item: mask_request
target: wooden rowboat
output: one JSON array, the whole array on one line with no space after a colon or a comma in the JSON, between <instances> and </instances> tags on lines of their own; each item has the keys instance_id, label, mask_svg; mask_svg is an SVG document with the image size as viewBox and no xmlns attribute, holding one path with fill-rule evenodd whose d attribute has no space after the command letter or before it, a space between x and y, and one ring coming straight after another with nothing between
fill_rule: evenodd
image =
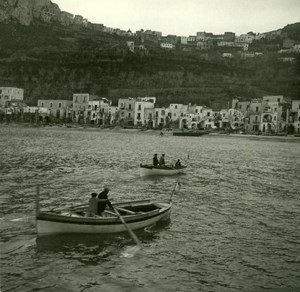
<instances>
[{"instance_id":1,"label":"wooden rowboat","mask_svg":"<svg viewBox=\"0 0 300 292\"><path fill-rule=\"evenodd\" d=\"M172 175L176 174L183 173L187 167L188 166L179 166L175 167L171 166L167 166L159 167L161 166L156 167L152 165L146 164L141 164L140 167L140 176L157 175Z\"/></svg>"},{"instance_id":2,"label":"wooden rowboat","mask_svg":"<svg viewBox=\"0 0 300 292\"><path fill-rule=\"evenodd\" d=\"M86 217L86 206L75 208L69 211L40 211L37 207L36 223L38 236L44 236L48 235L72 233L99 234L107 234L127 231L126 225L133 230L141 229L154 224L160 221L164 221L169 219L171 210L172 203L156 202L149 200L140 200L121 203L115 203L114 206L127 224L122 223L120 218L116 213L109 211L105 211L105 216Z\"/></svg>"}]
</instances>

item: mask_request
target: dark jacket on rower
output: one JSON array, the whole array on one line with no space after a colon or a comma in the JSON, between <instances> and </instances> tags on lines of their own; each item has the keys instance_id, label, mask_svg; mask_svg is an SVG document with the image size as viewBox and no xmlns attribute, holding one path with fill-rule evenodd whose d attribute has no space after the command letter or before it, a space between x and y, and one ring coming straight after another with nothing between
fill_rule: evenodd
<instances>
[{"instance_id":1,"label":"dark jacket on rower","mask_svg":"<svg viewBox=\"0 0 300 292\"><path fill-rule=\"evenodd\" d=\"M153 158L153 166L156 166L154 167L158 166L159 162L158 157L157 159L157 154L155 154Z\"/></svg>"},{"instance_id":2,"label":"dark jacket on rower","mask_svg":"<svg viewBox=\"0 0 300 292\"><path fill-rule=\"evenodd\" d=\"M103 213L107 205L112 209L113 209L113 207L111 203L108 199L107 193L108 195L109 190L110 189L106 188L100 193L99 192L98 199L98 215L101 215L102 211Z\"/></svg>"}]
</instances>

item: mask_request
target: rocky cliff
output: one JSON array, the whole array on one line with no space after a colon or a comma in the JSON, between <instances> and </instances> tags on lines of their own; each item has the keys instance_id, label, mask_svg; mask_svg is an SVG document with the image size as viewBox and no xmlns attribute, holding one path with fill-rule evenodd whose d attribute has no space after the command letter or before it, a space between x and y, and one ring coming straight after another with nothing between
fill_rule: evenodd
<instances>
[{"instance_id":1,"label":"rocky cliff","mask_svg":"<svg viewBox=\"0 0 300 292\"><path fill-rule=\"evenodd\" d=\"M73 15L69 13L60 10L59 6L49 0L0 0L0 23L17 23L28 26L29 25L41 22L50 23L56 22L61 24L65 26L69 25L73 23Z\"/></svg>"}]
</instances>

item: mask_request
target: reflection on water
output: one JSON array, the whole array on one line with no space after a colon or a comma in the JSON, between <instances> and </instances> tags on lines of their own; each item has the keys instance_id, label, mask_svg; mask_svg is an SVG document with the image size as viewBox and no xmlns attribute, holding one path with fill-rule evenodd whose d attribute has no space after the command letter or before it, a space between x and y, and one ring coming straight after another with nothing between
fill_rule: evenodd
<instances>
[{"instance_id":1,"label":"reflection on water","mask_svg":"<svg viewBox=\"0 0 300 292\"><path fill-rule=\"evenodd\" d=\"M300 140L287 138L239 137L226 136L180 137L167 136L160 138L156 132L130 132L98 130L85 131L53 129L30 129L0 126L0 189L1 215L0 219L2 291L156 291L247 291L271 288L289 288L300 287L299 271L300 181ZM171 220L166 226L155 226L136 232L141 243L141 249L135 252L133 257L123 257L135 245L127 232L116 236L80 235L70 235L36 238L34 217L36 192L36 185L40 184L41 196L41 208L47 210L85 203L93 192L99 193L105 184L111 188L110 199L114 202L129 200L150 199L168 201L178 178L182 188L174 193ZM186 174L176 176L139 178L139 163L150 163L154 153L166 153L166 163L174 163L178 158L187 165Z\"/></svg>"}]
</instances>

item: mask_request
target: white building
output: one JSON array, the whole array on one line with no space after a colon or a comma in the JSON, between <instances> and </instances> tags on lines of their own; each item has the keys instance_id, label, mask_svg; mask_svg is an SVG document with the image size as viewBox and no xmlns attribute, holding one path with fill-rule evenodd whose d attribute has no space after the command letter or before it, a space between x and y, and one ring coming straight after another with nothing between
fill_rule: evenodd
<instances>
[{"instance_id":1,"label":"white building","mask_svg":"<svg viewBox=\"0 0 300 292\"><path fill-rule=\"evenodd\" d=\"M161 48L168 49L174 49L175 48L175 44L169 43L161 43L160 46Z\"/></svg>"},{"instance_id":2,"label":"white building","mask_svg":"<svg viewBox=\"0 0 300 292\"><path fill-rule=\"evenodd\" d=\"M134 115L135 103L136 99L134 98L128 97L130 98L122 98L118 100L118 106L119 112L118 117L118 121L120 125L131 126L135 125L134 124Z\"/></svg>"},{"instance_id":3,"label":"white building","mask_svg":"<svg viewBox=\"0 0 300 292\"><path fill-rule=\"evenodd\" d=\"M147 125L147 120L145 116L145 109L153 109L155 105L155 102L151 99L148 100L147 98L138 98L135 103L134 114L134 126L143 126ZM153 100L155 101L155 99Z\"/></svg>"},{"instance_id":4,"label":"white building","mask_svg":"<svg viewBox=\"0 0 300 292\"><path fill-rule=\"evenodd\" d=\"M163 108L155 108L155 127L161 127L165 126L171 121L170 114L170 109L162 107Z\"/></svg>"},{"instance_id":5,"label":"white building","mask_svg":"<svg viewBox=\"0 0 300 292\"><path fill-rule=\"evenodd\" d=\"M169 117L170 117L172 121L179 121L180 117L184 114L188 112L188 105L178 104L170 104L169 109Z\"/></svg>"},{"instance_id":6,"label":"white building","mask_svg":"<svg viewBox=\"0 0 300 292\"><path fill-rule=\"evenodd\" d=\"M0 107L5 107L6 102L16 100L23 101L23 89L19 88L11 87L0 87Z\"/></svg>"},{"instance_id":7,"label":"white building","mask_svg":"<svg viewBox=\"0 0 300 292\"><path fill-rule=\"evenodd\" d=\"M224 58L233 58L233 54L231 53L223 53L222 56Z\"/></svg>"},{"instance_id":8,"label":"white building","mask_svg":"<svg viewBox=\"0 0 300 292\"><path fill-rule=\"evenodd\" d=\"M253 42L254 38L254 36L252 35L247 34L243 34L241 35L236 38L236 42L244 43L248 43L249 44Z\"/></svg>"},{"instance_id":9,"label":"white building","mask_svg":"<svg viewBox=\"0 0 300 292\"><path fill-rule=\"evenodd\" d=\"M188 37L184 36L181 36L180 39L180 43L184 45L187 45L188 41Z\"/></svg>"},{"instance_id":10,"label":"white building","mask_svg":"<svg viewBox=\"0 0 300 292\"><path fill-rule=\"evenodd\" d=\"M109 109L111 105L111 101L107 100L109 99L97 97L97 100L94 96L93 99L88 101L88 107L85 111L84 118L86 123L102 125L110 124Z\"/></svg>"},{"instance_id":11,"label":"white building","mask_svg":"<svg viewBox=\"0 0 300 292\"><path fill-rule=\"evenodd\" d=\"M49 115L60 119L61 118L71 117L72 116L68 116L72 107L73 102L70 100L38 100L38 107L41 108L47 108L49 111Z\"/></svg>"},{"instance_id":12,"label":"white building","mask_svg":"<svg viewBox=\"0 0 300 292\"><path fill-rule=\"evenodd\" d=\"M127 41L126 44L127 42L127 46L130 52L131 51L133 54L134 52L134 42L132 41Z\"/></svg>"},{"instance_id":13,"label":"white building","mask_svg":"<svg viewBox=\"0 0 300 292\"><path fill-rule=\"evenodd\" d=\"M300 134L300 100L293 100L292 102L292 106L290 116L290 121L289 119L290 125L294 126L293 127L294 134L295 133L296 133Z\"/></svg>"}]
</instances>

